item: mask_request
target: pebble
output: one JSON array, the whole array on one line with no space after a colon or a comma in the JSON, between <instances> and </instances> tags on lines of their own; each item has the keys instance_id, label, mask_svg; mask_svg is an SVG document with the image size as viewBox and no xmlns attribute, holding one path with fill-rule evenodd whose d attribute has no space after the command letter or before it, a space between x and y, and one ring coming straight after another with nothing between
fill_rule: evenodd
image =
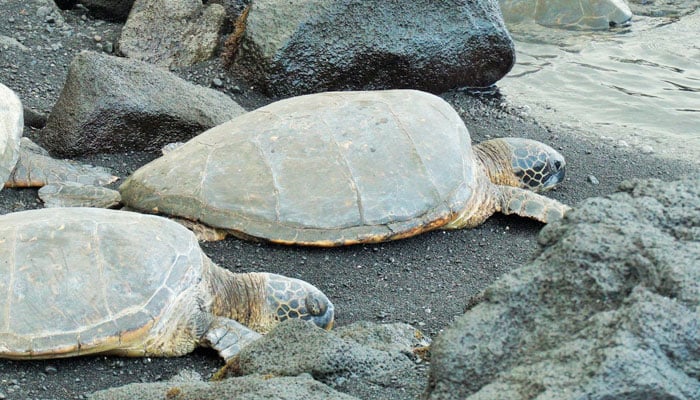
<instances>
[{"instance_id":1,"label":"pebble","mask_svg":"<svg viewBox=\"0 0 700 400\"><path fill-rule=\"evenodd\" d=\"M47 6L42 6L37 9L36 15L41 18L44 18L51 14L51 8Z\"/></svg>"},{"instance_id":2,"label":"pebble","mask_svg":"<svg viewBox=\"0 0 700 400\"><path fill-rule=\"evenodd\" d=\"M51 365L47 365L44 369L45 373L49 375L57 374L58 370L55 366Z\"/></svg>"},{"instance_id":3,"label":"pebble","mask_svg":"<svg viewBox=\"0 0 700 400\"><path fill-rule=\"evenodd\" d=\"M587 178L588 182L594 185L599 185L600 182L599 181L594 175L589 175Z\"/></svg>"},{"instance_id":4,"label":"pebble","mask_svg":"<svg viewBox=\"0 0 700 400\"><path fill-rule=\"evenodd\" d=\"M223 84L222 80L218 78L214 78L212 81L212 85L215 87L219 88L223 86Z\"/></svg>"},{"instance_id":5,"label":"pebble","mask_svg":"<svg viewBox=\"0 0 700 400\"><path fill-rule=\"evenodd\" d=\"M648 145L643 145L640 150L642 154L650 154L654 153L654 150L652 146Z\"/></svg>"}]
</instances>

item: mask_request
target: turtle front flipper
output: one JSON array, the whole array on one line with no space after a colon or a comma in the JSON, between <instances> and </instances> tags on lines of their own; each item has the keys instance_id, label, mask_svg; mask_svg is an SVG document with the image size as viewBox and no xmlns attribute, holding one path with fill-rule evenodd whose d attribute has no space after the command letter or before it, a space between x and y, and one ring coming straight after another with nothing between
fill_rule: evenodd
<instances>
[{"instance_id":1,"label":"turtle front flipper","mask_svg":"<svg viewBox=\"0 0 700 400\"><path fill-rule=\"evenodd\" d=\"M49 183L64 182L74 182L89 185L103 186L115 181L119 178L111 174L109 170L103 167L89 165L70 160L62 160L51 158L45 150L27 138L21 138L19 157L14 169L4 186L9 187L41 187Z\"/></svg>"},{"instance_id":2,"label":"turtle front flipper","mask_svg":"<svg viewBox=\"0 0 700 400\"><path fill-rule=\"evenodd\" d=\"M538 194L531 191L515 187L498 185L497 188L499 201L496 202L496 210L504 214L509 215L513 214L528 218L534 219L541 222L546 223L562 218L565 213L572 208L558 201Z\"/></svg>"},{"instance_id":3,"label":"turtle front flipper","mask_svg":"<svg viewBox=\"0 0 700 400\"><path fill-rule=\"evenodd\" d=\"M234 320L217 316L205 334L204 338L208 346L214 349L227 361L237 355L243 347L262 337L260 333L254 331Z\"/></svg>"}]
</instances>

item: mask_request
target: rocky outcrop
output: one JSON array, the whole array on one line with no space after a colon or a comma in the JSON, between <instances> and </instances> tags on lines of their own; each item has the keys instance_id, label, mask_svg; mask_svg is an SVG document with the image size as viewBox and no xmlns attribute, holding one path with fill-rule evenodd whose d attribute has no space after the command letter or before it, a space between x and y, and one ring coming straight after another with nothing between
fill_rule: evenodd
<instances>
[{"instance_id":1,"label":"rocky outcrop","mask_svg":"<svg viewBox=\"0 0 700 400\"><path fill-rule=\"evenodd\" d=\"M418 379L417 357L413 353L413 349L429 343L415 328L401 324L396 324L385 326L367 323L359 323L327 332L301 320L289 320L258 341L246 347L227 366L235 375L268 374L276 376L296 376L305 373L339 391L365 399L364 392L370 390L374 393L384 390L383 398L396 397L397 393L420 393L424 386L422 379Z\"/></svg>"},{"instance_id":2,"label":"rocky outcrop","mask_svg":"<svg viewBox=\"0 0 700 400\"><path fill-rule=\"evenodd\" d=\"M548 225L542 230L539 240L546 247L533 262L503 277L483 293L483 299L437 338L433 346L428 399L629 399L700 399L700 240L700 178L668 183L653 180L622 183L622 192L603 198L587 199L563 220Z\"/></svg>"},{"instance_id":3,"label":"rocky outcrop","mask_svg":"<svg viewBox=\"0 0 700 400\"><path fill-rule=\"evenodd\" d=\"M386 1L381 2L325 0L297 0L281 2L270 0L255 0L249 10L234 65L243 75L269 94L286 96L339 89L415 88L437 93L461 86L484 87L493 84L510 70L514 61L513 45L504 25L496 0ZM237 39L226 42L235 45Z\"/></svg>"},{"instance_id":4,"label":"rocky outcrop","mask_svg":"<svg viewBox=\"0 0 700 400\"><path fill-rule=\"evenodd\" d=\"M284 321L264 337L244 348L219 374L223 381L206 383L193 381L164 383L134 384L95 393L92 398L103 399L163 398L169 391L178 390L178 399L238 398L253 399L273 398L296 399L343 399L366 398L398 399L417 398L424 388L425 371L421 371L424 364L412 351L430 343L417 329L405 324L379 324L361 322L342 327L329 332L298 319ZM261 379L261 375L276 378Z\"/></svg>"},{"instance_id":5,"label":"rocky outcrop","mask_svg":"<svg viewBox=\"0 0 700 400\"><path fill-rule=\"evenodd\" d=\"M122 30L119 46L120 52L130 58L141 60L163 67L187 66L212 58L216 49L226 16L224 7L218 4L203 5L201 0L136 0Z\"/></svg>"},{"instance_id":6,"label":"rocky outcrop","mask_svg":"<svg viewBox=\"0 0 700 400\"><path fill-rule=\"evenodd\" d=\"M80 3L84 5L94 17L110 20L119 21L125 21L127 18L134 2L134 0L80 0Z\"/></svg>"},{"instance_id":7,"label":"rocky outcrop","mask_svg":"<svg viewBox=\"0 0 700 400\"><path fill-rule=\"evenodd\" d=\"M10 89L0 83L0 183L4 183L8 179L16 164L19 157L20 140L23 130L23 110L21 102L15 93ZM2 190L3 185L0 185L0 190Z\"/></svg>"},{"instance_id":8,"label":"rocky outcrop","mask_svg":"<svg viewBox=\"0 0 700 400\"><path fill-rule=\"evenodd\" d=\"M352 400L356 398L336 391L316 381L306 373L297 377L273 377L257 375L228 379L222 382L180 381L176 380L171 382L131 384L94 393L89 398L93 400L131 400L135 399L148 400L176 399L181 400L214 400L225 399L248 400L266 400L270 399L291 400Z\"/></svg>"},{"instance_id":9,"label":"rocky outcrop","mask_svg":"<svg viewBox=\"0 0 700 400\"><path fill-rule=\"evenodd\" d=\"M83 51L71 63L65 84L58 100L48 118L47 124L41 136L43 146L52 153L64 156L137 150L157 151L166 144L186 140L205 130L242 114L244 110L224 94L186 82L175 75L143 62Z\"/></svg>"}]
</instances>

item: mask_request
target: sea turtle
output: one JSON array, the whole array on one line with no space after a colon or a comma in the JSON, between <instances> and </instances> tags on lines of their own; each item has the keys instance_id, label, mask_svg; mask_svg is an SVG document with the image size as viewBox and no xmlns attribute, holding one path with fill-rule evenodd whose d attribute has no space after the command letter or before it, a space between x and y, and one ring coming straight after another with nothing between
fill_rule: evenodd
<instances>
[{"instance_id":1,"label":"sea turtle","mask_svg":"<svg viewBox=\"0 0 700 400\"><path fill-rule=\"evenodd\" d=\"M49 183L64 182L74 182L86 185L106 185L116 181L119 177L112 175L107 168L80 163L73 160L52 158L47 151L27 138L21 137L17 161L8 178L5 182L4 187L41 187Z\"/></svg>"},{"instance_id":2,"label":"sea turtle","mask_svg":"<svg viewBox=\"0 0 700 400\"><path fill-rule=\"evenodd\" d=\"M319 326L330 330L334 316L334 307L322 292L304 281L268 273L249 273L235 274L214 264L201 250L194 235L184 227L165 218L124 211L89 208L60 208L24 211L0 216L0 298L4 299L0 312L0 358L31 359L65 357L92 354L110 354L130 356L174 356L186 354L199 345L214 347L224 359L229 359L246 344L256 339L280 320L296 318L312 321Z\"/></svg>"},{"instance_id":3,"label":"sea turtle","mask_svg":"<svg viewBox=\"0 0 700 400\"><path fill-rule=\"evenodd\" d=\"M574 29L607 29L612 26L621 25L629 21L632 16L632 12L624 0L499 0L500 5L503 16L506 23L516 23L533 18L536 23L544 26Z\"/></svg>"},{"instance_id":4,"label":"sea turtle","mask_svg":"<svg viewBox=\"0 0 700 400\"><path fill-rule=\"evenodd\" d=\"M119 178L114 176L105 168L82 164L71 160L61 160L50 157L47 151L27 138L22 136L23 128L23 110L21 102L15 93L4 85L0 84L0 182L4 182L4 187L40 187L49 183L60 182L75 182L94 185L105 185L115 181Z\"/></svg>"},{"instance_id":5,"label":"sea turtle","mask_svg":"<svg viewBox=\"0 0 700 400\"><path fill-rule=\"evenodd\" d=\"M388 90L357 92L327 92L282 100L250 112L209 130L139 169L121 184L122 202L133 209L182 217L226 230L239 237L253 237L286 244L331 246L399 239L437 228L452 229L479 225L496 211L529 217L544 222L561 217L568 207L556 201L532 192L551 188L564 178L565 159L550 147L532 140L516 138L493 139L472 148L468 131L460 117L448 103L435 95L413 90Z\"/></svg>"},{"instance_id":6,"label":"sea turtle","mask_svg":"<svg viewBox=\"0 0 700 400\"><path fill-rule=\"evenodd\" d=\"M55 182L42 186L38 191L38 196L44 204L44 207L87 207L110 208L117 207L121 201L121 197L118 191L103 186L83 184L76 182Z\"/></svg>"},{"instance_id":7,"label":"sea turtle","mask_svg":"<svg viewBox=\"0 0 700 400\"><path fill-rule=\"evenodd\" d=\"M0 182L5 182L9 177L17 162L19 156L20 138L22 134L23 126L23 110L22 105L18 97L12 90L0 83Z\"/></svg>"}]
</instances>

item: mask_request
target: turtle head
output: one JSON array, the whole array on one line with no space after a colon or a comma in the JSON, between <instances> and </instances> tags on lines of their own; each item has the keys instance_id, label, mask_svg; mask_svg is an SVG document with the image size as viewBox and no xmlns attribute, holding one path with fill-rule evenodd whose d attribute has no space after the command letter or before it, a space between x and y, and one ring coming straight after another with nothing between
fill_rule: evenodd
<instances>
[{"instance_id":1,"label":"turtle head","mask_svg":"<svg viewBox=\"0 0 700 400\"><path fill-rule=\"evenodd\" d=\"M328 330L332 328L334 321L334 307L326 295L314 286L304 281L275 274L268 274L267 291L267 301L269 309L272 311L278 321L283 321L289 319L296 318L310 321L322 328Z\"/></svg>"},{"instance_id":2,"label":"turtle head","mask_svg":"<svg viewBox=\"0 0 700 400\"><path fill-rule=\"evenodd\" d=\"M536 192L543 192L551 189L564 180L565 172L565 159L558 151L543 143L529 139L508 137L489 140L474 146L475 154L482 162L491 181L497 184L519 187Z\"/></svg>"}]
</instances>

